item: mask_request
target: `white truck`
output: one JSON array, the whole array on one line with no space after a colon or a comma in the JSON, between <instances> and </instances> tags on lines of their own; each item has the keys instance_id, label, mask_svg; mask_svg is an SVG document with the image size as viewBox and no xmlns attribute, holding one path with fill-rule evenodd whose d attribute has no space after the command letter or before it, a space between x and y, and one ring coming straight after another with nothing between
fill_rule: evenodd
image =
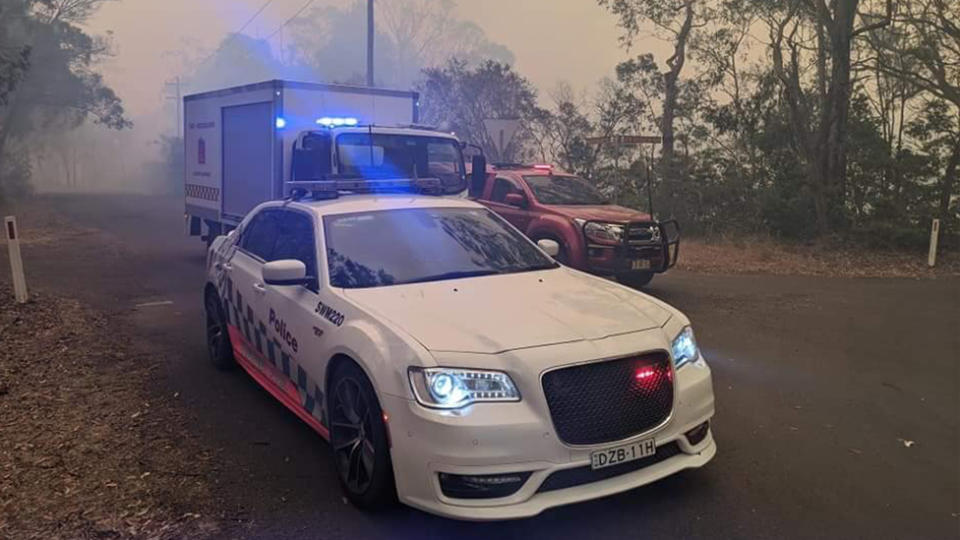
<instances>
[{"instance_id":1,"label":"white truck","mask_svg":"<svg viewBox=\"0 0 960 540\"><path fill-rule=\"evenodd\" d=\"M464 191L466 179L461 143L452 135L417 126L419 94L409 91L275 80L184 97L185 155L185 210L188 234L208 241L236 227L250 210L265 201L286 198L300 186L307 188L315 181L337 181L340 189L348 188L350 181L377 181L424 178L438 180L445 195Z\"/></svg>"}]
</instances>

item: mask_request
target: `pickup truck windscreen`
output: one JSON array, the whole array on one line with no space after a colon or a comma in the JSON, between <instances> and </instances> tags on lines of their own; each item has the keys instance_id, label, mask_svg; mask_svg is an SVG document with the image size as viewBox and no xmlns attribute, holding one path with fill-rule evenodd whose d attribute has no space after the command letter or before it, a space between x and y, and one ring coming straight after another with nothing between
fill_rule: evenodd
<instances>
[{"instance_id":1,"label":"pickup truck windscreen","mask_svg":"<svg viewBox=\"0 0 960 540\"><path fill-rule=\"evenodd\" d=\"M578 177L566 175L528 175L523 177L532 190L535 197L541 204L554 205L601 205L608 203L600 192L586 181Z\"/></svg>"},{"instance_id":2,"label":"pickup truck windscreen","mask_svg":"<svg viewBox=\"0 0 960 540\"><path fill-rule=\"evenodd\" d=\"M336 137L336 151L340 177L380 179L413 178L416 174L420 178L439 178L447 192L460 191L466 188L465 170L461 150L456 140L446 138L395 134L344 133Z\"/></svg>"},{"instance_id":3,"label":"pickup truck windscreen","mask_svg":"<svg viewBox=\"0 0 960 540\"><path fill-rule=\"evenodd\" d=\"M485 209L467 208L419 208L415 209L386 210L327 216L323 218L330 280L332 287L362 288L531 271L556 268L557 264L541 252L517 231Z\"/></svg>"}]
</instances>

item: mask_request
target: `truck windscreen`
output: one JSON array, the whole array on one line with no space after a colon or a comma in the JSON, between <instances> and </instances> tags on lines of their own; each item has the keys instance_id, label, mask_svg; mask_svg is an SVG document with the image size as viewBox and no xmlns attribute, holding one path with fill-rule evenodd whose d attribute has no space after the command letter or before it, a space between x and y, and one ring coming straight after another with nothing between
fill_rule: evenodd
<instances>
[{"instance_id":1,"label":"truck windscreen","mask_svg":"<svg viewBox=\"0 0 960 540\"><path fill-rule=\"evenodd\" d=\"M523 177L540 203L550 205L601 205L608 203L600 192L586 181L577 177L564 175L528 175Z\"/></svg>"},{"instance_id":2,"label":"truck windscreen","mask_svg":"<svg viewBox=\"0 0 960 540\"><path fill-rule=\"evenodd\" d=\"M440 178L446 193L456 193L466 188L466 181L461 151L457 141L448 138L394 134L343 133L336 137L339 176L346 178L393 179L400 178Z\"/></svg>"}]
</instances>

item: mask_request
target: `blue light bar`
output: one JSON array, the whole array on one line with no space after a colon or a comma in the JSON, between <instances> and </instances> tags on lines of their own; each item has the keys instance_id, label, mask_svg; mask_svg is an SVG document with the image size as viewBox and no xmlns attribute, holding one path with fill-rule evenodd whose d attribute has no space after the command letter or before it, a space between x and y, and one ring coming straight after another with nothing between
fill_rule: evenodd
<instances>
[{"instance_id":1,"label":"blue light bar","mask_svg":"<svg viewBox=\"0 0 960 540\"><path fill-rule=\"evenodd\" d=\"M286 127L286 120L282 117L277 117L275 121L275 125L277 129L282 129Z\"/></svg>"},{"instance_id":2,"label":"blue light bar","mask_svg":"<svg viewBox=\"0 0 960 540\"><path fill-rule=\"evenodd\" d=\"M316 120L317 125L328 127L351 126L356 126L359 122L357 118L351 117L322 117Z\"/></svg>"}]
</instances>

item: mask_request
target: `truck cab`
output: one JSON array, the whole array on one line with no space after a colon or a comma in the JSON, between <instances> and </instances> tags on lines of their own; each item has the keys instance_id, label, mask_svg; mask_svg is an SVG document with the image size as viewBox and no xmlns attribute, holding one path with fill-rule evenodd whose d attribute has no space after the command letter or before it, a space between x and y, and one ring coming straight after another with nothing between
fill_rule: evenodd
<instances>
[{"instance_id":1,"label":"truck cab","mask_svg":"<svg viewBox=\"0 0 960 540\"><path fill-rule=\"evenodd\" d=\"M489 168L483 185L471 185L471 197L494 211L534 240L549 239L560 243L560 252L557 258L563 264L595 274L612 276L628 286L639 287L648 284L655 274L664 272L676 264L679 246L679 226L675 220L659 222L649 214L625 207L612 204L588 181L551 165L530 165L500 164Z\"/></svg>"},{"instance_id":2,"label":"truck cab","mask_svg":"<svg viewBox=\"0 0 960 540\"><path fill-rule=\"evenodd\" d=\"M332 126L318 130L311 130L301 133L295 142L292 151L291 182L287 183L295 189L297 183L336 178L340 180L372 180L434 178L439 180L444 194L455 194L463 191L465 183L465 169L460 142L452 135L419 127L343 126Z\"/></svg>"},{"instance_id":3,"label":"truck cab","mask_svg":"<svg viewBox=\"0 0 960 540\"><path fill-rule=\"evenodd\" d=\"M462 194L466 179L461 144L454 135L419 125L419 93L399 90L276 80L185 96L184 101L184 197L187 234L211 241L237 227L251 210L265 201L287 198L297 189L312 191L311 183L336 181L342 190L352 183L369 191L369 180L390 190L390 181L431 179L441 194Z\"/></svg>"}]
</instances>

